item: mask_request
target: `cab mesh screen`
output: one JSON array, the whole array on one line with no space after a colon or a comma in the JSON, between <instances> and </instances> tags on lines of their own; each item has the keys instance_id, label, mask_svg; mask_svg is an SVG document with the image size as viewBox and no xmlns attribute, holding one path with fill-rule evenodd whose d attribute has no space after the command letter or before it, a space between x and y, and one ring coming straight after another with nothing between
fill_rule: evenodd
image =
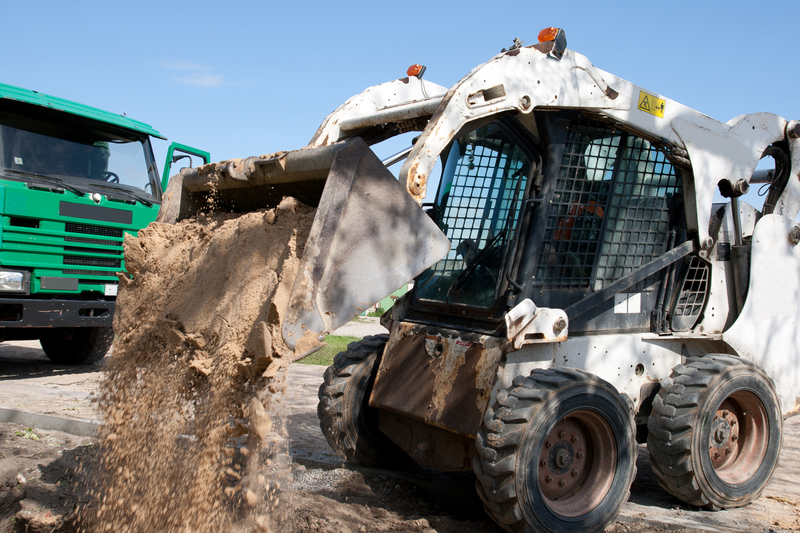
<instances>
[{"instance_id":1,"label":"cab mesh screen","mask_svg":"<svg viewBox=\"0 0 800 533\"><path fill-rule=\"evenodd\" d=\"M662 153L645 140L609 128L581 125L570 128L548 214L546 231L537 269L537 284L557 288L591 288L598 290L623 277L664 253L668 236L669 214L673 199L680 196L680 180L675 170ZM641 290L651 284L652 280L645 280L636 287Z\"/></svg>"},{"instance_id":2,"label":"cab mesh screen","mask_svg":"<svg viewBox=\"0 0 800 533\"><path fill-rule=\"evenodd\" d=\"M563 154L562 161L548 213L544 240L538 263L537 280L545 285L564 288L589 286L599 246L604 214L608 206L612 183L611 172L616 161L621 135L604 128L577 126L570 130Z\"/></svg>"}]
</instances>

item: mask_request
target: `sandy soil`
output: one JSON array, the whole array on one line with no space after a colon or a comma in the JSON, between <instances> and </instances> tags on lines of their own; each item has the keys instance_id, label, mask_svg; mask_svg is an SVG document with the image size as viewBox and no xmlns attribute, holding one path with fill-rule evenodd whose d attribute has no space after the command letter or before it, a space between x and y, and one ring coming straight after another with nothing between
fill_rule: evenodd
<instances>
[{"instance_id":1,"label":"sandy soil","mask_svg":"<svg viewBox=\"0 0 800 533\"><path fill-rule=\"evenodd\" d=\"M290 368L286 397L294 493L285 493L286 504L293 510L293 522L285 527L291 531L353 532L370 531L502 532L484 514L474 492L472 476L446 476L419 469L403 472L362 469L341 462L330 449L320 431L316 415L316 395L324 368L294 363ZM0 532L17 531L72 532L70 513L78 502L88 502L87 487L91 481L73 473L79 464L96 461L96 441L60 433L32 429L40 440L27 439L26 427L0 423ZM781 463L763 497L744 509L716 512L690 509L661 491L650 473L645 449L640 454L637 474L630 501L623 506L618 521L607 530L617 533L629 531L800 531L800 416L786 421ZM39 348L15 345L0 344L0 399L11 384L19 394L18 401L34 410L38 394L51 392L55 378L64 380L40 412L56 413L76 403L75 397L84 397L80 404L89 407L91 384L99 380L99 367L68 372L50 364ZM26 484L18 483L17 474L25 476Z\"/></svg>"},{"instance_id":2,"label":"sandy soil","mask_svg":"<svg viewBox=\"0 0 800 533\"><path fill-rule=\"evenodd\" d=\"M363 470L305 460L296 460L292 467L293 491L280 493L285 505L293 509L293 517L282 525L285 531L334 533L384 531L438 533L501 533L501 529L486 518L473 491L471 476L439 476L427 471L390 472ZM30 430L22 426L0 423L0 532L75 532L75 507L88 501L92 481L76 472L89 469L99 460L95 441L58 432ZM798 499L774 495L774 489L746 510L714 513L686 509L662 494L660 503L653 503L647 475L642 476L640 459L640 471L631 501L624 507L619 520L606 530L613 533L651 531L795 531L800 529L798 518Z\"/></svg>"},{"instance_id":3,"label":"sandy soil","mask_svg":"<svg viewBox=\"0 0 800 533\"><path fill-rule=\"evenodd\" d=\"M280 491L285 507L291 510L291 520L282 523L283 531L315 532L410 531L448 533L455 531L469 533L503 531L487 519L475 494L472 475L448 476L417 468L402 472L362 469L343 463L328 446L320 430L316 414L317 392L325 368L295 363L289 367L284 413L289 433L289 455L293 492ZM98 460L96 440L6 423L0 424L0 532L74 532L74 507L89 500L88 492L95 484L91 476L75 473L82 464L84 472L91 472ZM785 422L783 449L778 469L761 499L744 508L720 512L690 509L660 490L650 472L645 448L641 450L631 498L622 508L617 521L607 531L616 533L646 531L740 531L767 532L800 531L800 416ZM51 364L35 342L0 343L0 405L70 419L96 417L92 400L106 362L86 367L68 367ZM364 323L355 322L353 328L363 327Z\"/></svg>"}]
</instances>

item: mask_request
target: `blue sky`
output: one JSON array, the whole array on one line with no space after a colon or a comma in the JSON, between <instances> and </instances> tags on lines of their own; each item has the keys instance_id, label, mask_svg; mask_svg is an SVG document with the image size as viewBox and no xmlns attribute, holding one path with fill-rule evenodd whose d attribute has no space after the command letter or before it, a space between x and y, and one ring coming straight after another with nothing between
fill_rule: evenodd
<instances>
[{"instance_id":1,"label":"blue sky","mask_svg":"<svg viewBox=\"0 0 800 533\"><path fill-rule=\"evenodd\" d=\"M569 47L587 56L598 67L724 121L743 113L769 111L791 119L800 119L796 41L800 2L776 2L765 8L752 1L599 2L470 1L336 2L84 2L0 1L4 41L0 81L78 101L147 122L173 140L211 151L213 160L244 157L305 146L325 116L346 99L369 86L404 76L407 66L420 62L428 67L425 78L448 87L518 38L533 45L541 28L555 26L565 29ZM155 142L156 156L161 166L168 142Z\"/></svg>"}]
</instances>

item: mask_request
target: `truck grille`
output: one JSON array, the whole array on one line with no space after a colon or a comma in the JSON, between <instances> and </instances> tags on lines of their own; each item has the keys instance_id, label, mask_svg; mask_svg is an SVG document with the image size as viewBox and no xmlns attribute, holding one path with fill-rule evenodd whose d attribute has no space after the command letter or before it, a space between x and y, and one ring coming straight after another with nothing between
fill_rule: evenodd
<instances>
[{"instance_id":1,"label":"truck grille","mask_svg":"<svg viewBox=\"0 0 800 533\"><path fill-rule=\"evenodd\" d=\"M61 276L78 278L80 285L100 285L117 281L116 274L123 269L124 261L122 246L125 232L124 228L69 222L58 225L55 221L33 217L10 216L2 222L2 239L0 243L0 260L7 267L31 270L32 281L43 276Z\"/></svg>"},{"instance_id":2,"label":"truck grille","mask_svg":"<svg viewBox=\"0 0 800 533\"><path fill-rule=\"evenodd\" d=\"M74 233L96 235L108 237L122 238L123 230L118 228L109 228L80 224L70 223L65 223L65 232ZM102 241L98 240L95 242L103 242L107 243L109 241ZM74 241L78 243L83 241Z\"/></svg>"},{"instance_id":3,"label":"truck grille","mask_svg":"<svg viewBox=\"0 0 800 533\"><path fill-rule=\"evenodd\" d=\"M93 248L89 250L93 253L100 254L106 254L116 256L120 253L116 250L102 249ZM64 246L64 252L84 252L89 251L85 248ZM108 245L109 243L107 241L102 244Z\"/></svg>"},{"instance_id":4,"label":"truck grille","mask_svg":"<svg viewBox=\"0 0 800 533\"><path fill-rule=\"evenodd\" d=\"M91 257L71 256L64 256L63 261L64 265L90 266L112 268L119 268L122 262L118 259L111 259Z\"/></svg>"},{"instance_id":5,"label":"truck grille","mask_svg":"<svg viewBox=\"0 0 800 533\"><path fill-rule=\"evenodd\" d=\"M69 243L86 244L97 246L119 246L123 243L115 239L123 239L123 229L72 223L66 223L65 232L81 234L81 236L65 236L64 240ZM64 246L64 252L102 254L114 257L87 257L83 255L63 255L63 265L120 269L122 262L122 251L91 247L69 246ZM114 276L113 272L101 270L63 269L63 274L70 274L108 276ZM113 237L115 241L87 237L86 235Z\"/></svg>"},{"instance_id":6,"label":"truck grille","mask_svg":"<svg viewBox=\"0 0 800 533\"><path fill-rule=\"evenodd\" d=\"M62 269L63 274L71 274L85 276L114 276L115 280L116 280L115 272L111 271L101 270L90 270L68 269ZM99 280L79 279L79 284L95 284L106 283L106 280Z\"/></svg>"}]
</instances>

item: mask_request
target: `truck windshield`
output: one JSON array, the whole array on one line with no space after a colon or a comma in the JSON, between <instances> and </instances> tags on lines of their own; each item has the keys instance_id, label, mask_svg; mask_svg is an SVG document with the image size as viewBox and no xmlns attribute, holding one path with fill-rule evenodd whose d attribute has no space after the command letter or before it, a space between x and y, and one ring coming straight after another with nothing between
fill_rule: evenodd
<instances>
[{"instance_id":1,"label":"truck windshield","mask_svg":"<svg viewBox=\"0 0 800 533\"><path fill-rule=\"evenodd\" d=\"M434 218L440 228L451 241L451 250L445 258L419 276L414 285L418 298L456 304L489 307L495 303L507 249L513 237L521 205L531 170L531 161L498 124L494 123L475 130L457 139L452 146L446 160L434 208Z\"/></svg>"},{"instance_id":2,"label":"truck windshield","mask_svg":"<svg viewBox=\"0 0 800 533\"><path fill-rule=\"evenodd\" d=\"M75 128L69 128L69 134L56 136L50 132L37 132L0 123L0 170L5 176L25 181L52 178L63 183L67 188L90 190L102 184L102 190L110 187L130 190L134 187L142 192L151 192L145 146L141 140L119 138L97 130L80 131Z\"/></svg>"}]
</instances>

